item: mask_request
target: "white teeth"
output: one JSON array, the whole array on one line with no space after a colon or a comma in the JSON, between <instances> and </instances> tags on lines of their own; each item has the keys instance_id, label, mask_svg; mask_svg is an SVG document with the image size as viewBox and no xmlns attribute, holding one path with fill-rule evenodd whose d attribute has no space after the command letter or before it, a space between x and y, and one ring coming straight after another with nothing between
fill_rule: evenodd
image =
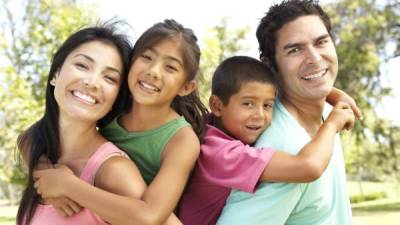
<instances>
[{"instance_id":1,"label":"white teeth","mask_svg":"<svg viewBox=\"0 0 400 225\"><path fill-rule=\"evenodd\" d=\"M72 92L74 96L79 98L91 104L95 104L96 102L96 100L92 97L88 95L82 93L78 91L74 91Z\"/></svg>"},{"instance_id":2,"label":"white teeth","mask_svg":"<svg viewBox=\"0 0 400 225\"><path fill-rule=\"evenodd\" d=\"M303 77L302 78L302 79L307 80L311 80L317 78L318 78L324 75L327 70L325 70L327 69L323 70L317 73L308 75Z\"/></svg>"},{"instance_id":3,"label":"white teeth","mask_svg":"<svg viewBox=\"0 0 400 225\"><path fill-rule=\"evenodd\" d=\"M159 91L159 88L156 87L152 85L146 83L142 81L139 83L145 88L155 91Z\"/></svg>"}]
</instances>

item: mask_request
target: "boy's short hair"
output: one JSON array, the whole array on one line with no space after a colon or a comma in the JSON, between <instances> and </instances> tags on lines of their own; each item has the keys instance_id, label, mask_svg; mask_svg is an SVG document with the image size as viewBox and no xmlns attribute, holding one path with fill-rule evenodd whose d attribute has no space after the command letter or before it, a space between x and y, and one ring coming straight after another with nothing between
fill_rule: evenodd
<instances>
[{"instance_id":1,"label":"boy's short hair","mask_svg":"<svg viewBox=\"0 0 400 225\"><path fill-rule=\"evenodd\" d=\"M246 83L251 82L255 82L268 83L276 86L276 72L269 66L256 59L246 56L235 56L226 59L219 65L214 73L212 80L212 94L218 97L222 101L224 105L227 105L231 96L239 92L241 86Z\"/></svg>"}]
</instances>

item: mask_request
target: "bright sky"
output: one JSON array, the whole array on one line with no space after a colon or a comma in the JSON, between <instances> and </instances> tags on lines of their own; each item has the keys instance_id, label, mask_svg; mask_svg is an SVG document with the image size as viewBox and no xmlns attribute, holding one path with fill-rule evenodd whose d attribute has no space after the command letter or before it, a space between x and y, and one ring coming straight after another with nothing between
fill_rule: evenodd
<instances>
[{"instance_id":1,"label":"bright sky","mask_svg":"<svg viewBox=\"0 0 400 225\"><path fill-rule=\"evenodd\" d=\"M249 25L250 29L246 42L249 48L248 52L243 54L258 58L257 41L255 37L255 31L258 24L259 20L273 3L280 2L280 0L249 0L245 1L233 0L171 0L165 1L161 0L157 1L153 0L136 1L114 0L85 0L88 2L96 2L98 5L98 12L104 20L117 16L130 24L134 30L133 36L135 40L139 37L141 33L155 23L163 20L167 18L173 18L187 27L192 28L199 39L200 45L208 29L218 24L224 16L230 18L229 28L238 28ZM381 116L387 118L391 119L400 125L400 107L396 107L400 101L395 102L395 99L400 99L400 76L397 76L395 72L399 73L400 69L400 57L390 61L383 69L384 75L383 84L392 84L394 96L384 99L382 106L377 109ZM330 2L333 0L321 0L320 2L325 3Z\"/></svg>"}]
</instances>

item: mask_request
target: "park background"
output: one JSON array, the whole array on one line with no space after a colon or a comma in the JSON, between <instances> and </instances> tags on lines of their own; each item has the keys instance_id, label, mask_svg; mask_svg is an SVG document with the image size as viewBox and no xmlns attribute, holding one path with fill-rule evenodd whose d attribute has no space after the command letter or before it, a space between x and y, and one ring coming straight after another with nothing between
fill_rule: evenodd
<instances>
[{"instance_id":1,"label":"park background","mask_svg":"<svg viewBox=\"0 0 400 225\"><path fill-rule=\"evenodd\" d=\"M246 55L258 58L257 41L255 37L255 31L260 19L271 5L281 1L250 0L246 1L226 0L180 0L161 1L85 0L0 0L0 225L13 224L16 206L20 197L26 173L22 165L18 163L15 152L15 142L17 135L40 117L43 111L45 83L51 56L65 38L82 26L112 19L122 19L128 23L120 28L132 37L132 44L142 32L153 24L171 17L191 29L197 34L202 53L199 83L202 98L206 104L210 87L210 78L216 66L224 59L233 55ZM347 175L355 225L396 224L400 221L400 116L399 100L400 94L400 15L400 0L326 0L320 2L331 17L339 61L339 74L335 86L345 91L355 98L364 115L364 120L357 122L355 130L341 134L344 147Z\"/></svg>"}]
</instances>

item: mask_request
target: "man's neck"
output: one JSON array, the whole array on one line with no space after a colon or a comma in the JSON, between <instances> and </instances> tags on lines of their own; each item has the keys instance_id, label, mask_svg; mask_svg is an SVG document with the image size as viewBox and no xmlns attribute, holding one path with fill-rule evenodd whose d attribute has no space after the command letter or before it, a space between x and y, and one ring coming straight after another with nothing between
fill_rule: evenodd
<instances>
[{"instance_id":1,"label":"man's neck","mask_svg":"<svg viewBox=\"0 0 400 225\"><path fill-rule=\"evenodd\" d=\"M318 100L313 100L301 98L291 97L293 96L289 97L283 94L281 97L281 101L282 103L288 111L299 123L307 132L311 138L315 135L321 125L324 106L325 104L325 98Z\"/></svg>"}]
</instances>

